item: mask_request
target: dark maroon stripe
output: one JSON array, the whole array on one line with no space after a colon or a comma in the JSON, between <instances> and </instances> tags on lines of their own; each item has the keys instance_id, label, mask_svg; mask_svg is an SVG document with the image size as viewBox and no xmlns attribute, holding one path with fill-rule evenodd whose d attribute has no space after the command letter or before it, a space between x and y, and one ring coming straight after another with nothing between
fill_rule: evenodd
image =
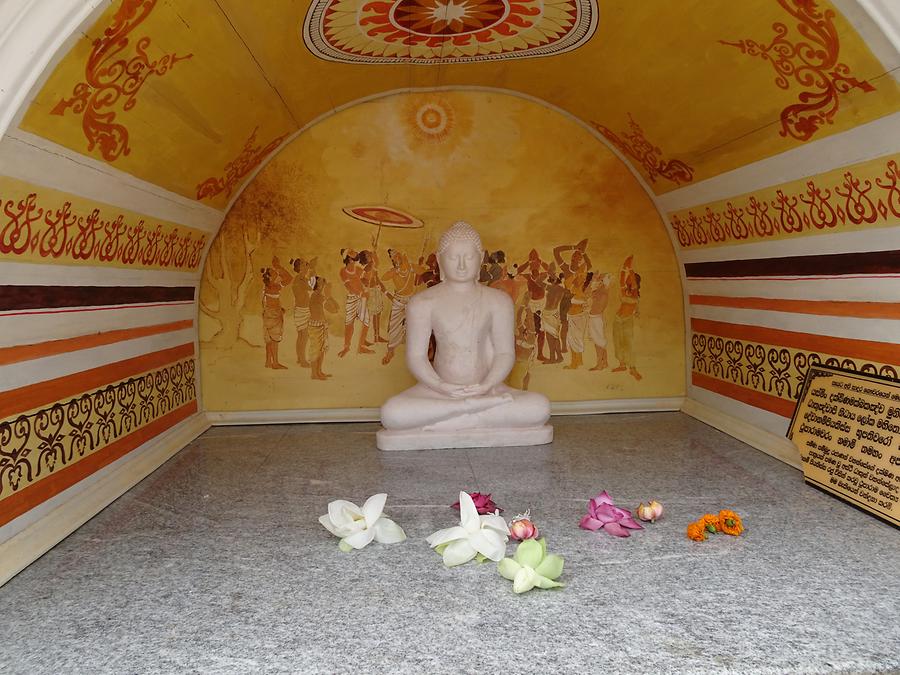
<instances>
[{"instance_id":1,"label":"dark maroon stripe","mask_svg":"<svg viewBox=\"0 0 900 675\"><path fill-rule=\"evenodd\" d=\"M194 286L173 287L153 286L74 286L0 285L0 311L59 308L72 307L138 304L158 302L192 301L194 297Z\"/></svg>"},{"instance_id":2,"label":"dark maroon stripe","mask_svg":"<svg viewBox=\"0 0 900 675\"><path fill-rule=\"evenodd\" d=\"M693 278L726 277L785 276L887 274L900 272L900 250L834 254L719 261L685 264L686 277Z\"/></svg>"}]
</instances>

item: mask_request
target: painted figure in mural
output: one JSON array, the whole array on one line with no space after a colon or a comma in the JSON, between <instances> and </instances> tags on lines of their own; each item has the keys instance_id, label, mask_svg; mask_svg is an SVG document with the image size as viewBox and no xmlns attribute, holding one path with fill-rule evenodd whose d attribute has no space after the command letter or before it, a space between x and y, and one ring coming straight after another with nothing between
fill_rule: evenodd
<instances>
[{"instance_id":1,"label":"painted figure in mural","mask_svg":"<svg viewBox=\"0 0 900 675\"><path fill-rule=\"evenodd\" d=\"M627 370L637 380L643 379L635 367L633 346L634 326L634 319L639 317L639 305L641 277L633 270L633 255L627 257L620 271L619 281L620 289L620 305L615 316L613 326L613 337L615 350L619 365L611 372L621 372Z\"/></svg>"},{"instance_id":2,"label":"painted figure in mural","mask_svg":"<svg viewBox=\"0 0 900 675\"><path fill-rule=\"evenodd\" d=\"M568 369L576 369L583 365L583 355L588 326L587 291L594 273L581 269L565 278L564 282L566 287L572 295L570 307L568 313L568 321L567 344L570 354L570 363L563 368Z\"/></svg>"},{"instance_id":3,"label":"painted figure in mural","mask_svg":"<svg viewBox=\"0 0 900 675\"><path fill-rule=\"evenodd\" d=\"M511 387L526 390L530 382L530 369L534 362L536 353L536 337L534 329L534 323L526 306L516 308L516 328L515 363L506 381Z\"/></svg>"},{"instance_id":4,"label":"painted figure in mural","mask_svg":"<svg viewBox=\"0 0 900 675\"><path fill-rule=\"evenodd\" d=\"M278 360L278 347L283 338L284 322L284 310L281 305L281 293L284 287L291 282L292 277L282 266L278 258L273 256L271 267L267 267L260 270L263 284L262 303L262 315L266 356L265 368L286 369Z\"/></svg>"},{"instance_id":5,"label":"painted figure in mural","mask_svg":"<svg viewBox=\"0 0 900 675\"><path fill-rule=\"evenodd\" d=\"M545 304L541 312L542 324L549 353L546 363L552 364L559 363L563 360L561 349L561 330L562 322L560 312L560 305L564 291L562 284L563 276L555 274L549 277L546 291Z\"/></svg>"},{"instance_id":6,"label":"painted figure in mural","mask_svg":"<svg viewBox=\"0 0 900 675\"><path fill-rule=\"evenodd\" d=\"M516 362L514 306L506 293L478 283L483 250L478 233L469 224L458 222L442 235L437 250L442 282L415 295L407 306L407 366L418 381L415 386L388 400L381 409L382 423L387 431L412 430L423 432L528 428L542 428L549 416L549 400L544 396L511 388L503 383ZM427 358L428 343L432 333L438 343L433 365ZM379 436L379 447L390 440Z\"/></svg>"},{"instance_id":7,"label":"painted figure in mural","mask_svg":"<svg viewBox=\"0 0 900 675\"><path fill-rule=\"evenodd\" d=\"M437 258L436 254L431 253L425 258L420 258L420 267L423 271L417 275L416 284L423 285L427 288L440 283L440 276Z\"/></svg>"},{"instance_id":8,"label":"painted figure in mural","mask_svg":"<svg viewBox=\"0 0 900 675\"><path fill-rule=\"evenodd\" d=\"M602 272L592 283L591 287L589 317L589 332L596 351L596 364L589 370L596 371L604 370L608 366L607 341L605 329L604 313L608 305L609 293L609 288L611 281L611 274Z\"/></svg>"},{"instance_id":9,"label":"painted figure in mural","mask_svg":"<svg viewBox=\"0 0 900 675\"><path fill-rule=\"evenodd\" d=\"M290 261L295 276L292 283L292 288L295 306L293 312L293 318L297 332L296 349L297 363L304 367L309 367L310 363L307 358L306 353L310 315L309 302L310 296L315 280L315 271L316 257L309 261L299 258Z\"/></svg>"},{"instance_id":10,"label":"painted figure in mural","mask_svg":"<svg viewBox=\"0 0 900 675\"><path fill-rule=\"evenodd\" d=\"M383 365L389 363L392 359L398 346L403 343L406 336L406 310L410 297L414 294L417 271L424 271L413 267L405 253L394 249L389 249L389 257L393 266L383 275L383 281L392 283L394 287L393 292L388 292L388 296L391 300L391 310L388 329L388 345L386 353L382 360Z\"/></svg>"},{"instance_id":11,"label":"painted figure in mural","mask_svg":"<svg viewBox=\"0 0 900 675\"><path fill-rule=\"evenodd\" d=\"M573 343L582 347L577 356L573 353L569 368L573 369L581 366L581 352L583 352L583 336L584 332L582 324L586 324L583 308L576 305L584 305L584 294L576 290L585 280L592 266L587 250L588 241L586 238L573 245L561 245L554 248L553 254L562 274L564 291L560 304L561 327L560 334L562 353L572 350ZM562 254L567 251L571 251L569 259L565 259ZM571 337L569 333L573 326L577 334ZM575 296L580 296L580 302L575 300Z\"/></svg>"},{"instance_id":12,"label":"painted figure in mural","mask_svg":"<svg viewBox=\"0 0 900 675\"><path fill-rule=\"evenodd\" d=\"M378 263L377 248L361 252L360 262L363 266L363 280L367 295L367 313L374 332L374 343L387 342L381 335L380 324L381 315L384 309L384 285L380 278L378 271ZM368 326L364 326L361 338L364 342Z\"/></svg>"},{"instance_id":13,"label":"painted figure in mural","mask_svg":"<svg viewBox=\"0 0 900 675\"><path fill-rule=\"evenodd\" d=\"M311 367L311 379L324 380L332 376L323 371L323 365L324 357L328 349L328 325L326 312L337 313L339 306L332 296L330 283L323 277L313 277L313 287L309 300L309 320L308 324L309 338L309 355Z\"/></svg>"},{"instance_id":14,"label":"painted figure in mural","mask_svg":"<svg viewBox=\"0 0 900 675\"><path fill-rule=\"evenodd\" d=\"M540 256L536 249L532 249L529 253L527 262L519 266L519 272L527 282L528 294L528 307L531 312L537 338L537 359L545 363L548 359L543 354L545 336L541 321L540 313L544 305L546 292L545 283L549 273L549 266L541 260Z\"/></svg>"},{"instance_id":15,"label":"painted figure in mural","mask_svg":"<svg viewBox=\"0 0 900 675\"><path fill-rule=\"evenodd\" d=\"M360 254L351 249L342 249L341 253L344 265L340 272L340 277L345 287L347 294L345 304L345 327L343 348L339 353L339 357L344 357L349 351L353 336L355 324L357 320L363 325L357 349L358 353L373 353L365 339L369 322L369 316L367 310L367 290L363 279L364 265L360 263Z\"/></svg>"}]
</instances>

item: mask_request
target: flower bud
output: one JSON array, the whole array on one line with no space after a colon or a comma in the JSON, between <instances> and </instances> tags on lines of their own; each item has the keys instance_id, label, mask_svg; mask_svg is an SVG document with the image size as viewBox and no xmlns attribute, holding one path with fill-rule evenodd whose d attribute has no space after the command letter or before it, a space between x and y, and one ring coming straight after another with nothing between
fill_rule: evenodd
<instances>
[{"instance_id":1,"label":"flower bud","mask_svg":"<svg viewBox=\"0 0 900 675\"><path fill-rule=\"evenodd\" d=\"M644 505L643 501L637 508L635 512L638 518L643 521L656 522L654 521L660 518L663 512L663 506L657 501L653 500Z\"/></svg>"},{"instance_id":2,"label":"flower bud","mask_svg":"<svg viewBox=\"0 0 900 675\"><path fill-rule=\"evenodd\" d=\"M538 529L528 518L521 518L512 521L509 526L510 532L510 536L513 540L522 541L529 539L534 539L538 537Z\"/></svg>"}]
</instances>

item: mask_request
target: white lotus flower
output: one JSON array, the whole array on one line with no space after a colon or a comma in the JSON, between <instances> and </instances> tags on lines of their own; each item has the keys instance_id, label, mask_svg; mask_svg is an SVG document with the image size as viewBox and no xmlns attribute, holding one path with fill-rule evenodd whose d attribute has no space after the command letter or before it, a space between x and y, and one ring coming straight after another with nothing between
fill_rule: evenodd
<instances>
[{"instance_id":1,"label":"white lotus flower","mask_svg":"<svg viewBox=\"0 0 900 675\"><path fill-rule=\"evenodd\" d=\"M427 541L432 548L446 545L442 552L444 564L449 567L465 563L472 559L478 554L497 562L504 557L509 534L509 529L504 519L496 514L479 515L476 507L470 495L464 491L459 494L460 514L460 526L439 530L428 537Z\"/></svg>"},{"instance_id":2,"label":"white lotus flower","mask_svg":"<svg viewBox=\"0 0 900 675\"><path fill-rule=\"evenodd\" d=\"M402 528L382 513L387 497L386 493L378 493L367 499L361 509L354 503L344 500L336 500L328 503L328 514L321 516L318 521L333 534L341 538L339 545L342 551L348 552L352 549L362 549L374 540L380 543L388 544L403 542L407 537Z\"/></svg>"}]
</instances>

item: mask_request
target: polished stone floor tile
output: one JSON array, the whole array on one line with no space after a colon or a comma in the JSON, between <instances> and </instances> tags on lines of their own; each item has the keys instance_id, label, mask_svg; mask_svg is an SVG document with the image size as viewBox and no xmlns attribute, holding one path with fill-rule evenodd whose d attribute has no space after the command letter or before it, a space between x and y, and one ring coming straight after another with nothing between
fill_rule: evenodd
<instances>
[{"instance_id":1,"label":"polished stone floor tile","mask_svg":"<svg viewBox=\"0 0 900 675\"><path fill-rule=\"evenodd\" d=\"M900 532L804 484L799 472L684 415L663 413L555 418L556 441L544 447L383 453L374 450L374 424L213 428L0 590L0 673L456 673L481 672L554 673L867 673L900 670ZM491 563L446 569L424 540L432 531L455 524L459 514L448 507L462 490L490 492L509 517L528 508L553 550L565 556L564 589L516 595ZM333 498L361 501L378 490L389 494L386 512L407 530L408 542L344 554L317 521ZM587 499L604 488L626 508L655 497L666 506L665 518L624 540L577 528ZM727 506L743 514L747 530L741 538L718 536L700 545L685 539L685 525L700 515Z\"/></svg>"}]
</instances>

